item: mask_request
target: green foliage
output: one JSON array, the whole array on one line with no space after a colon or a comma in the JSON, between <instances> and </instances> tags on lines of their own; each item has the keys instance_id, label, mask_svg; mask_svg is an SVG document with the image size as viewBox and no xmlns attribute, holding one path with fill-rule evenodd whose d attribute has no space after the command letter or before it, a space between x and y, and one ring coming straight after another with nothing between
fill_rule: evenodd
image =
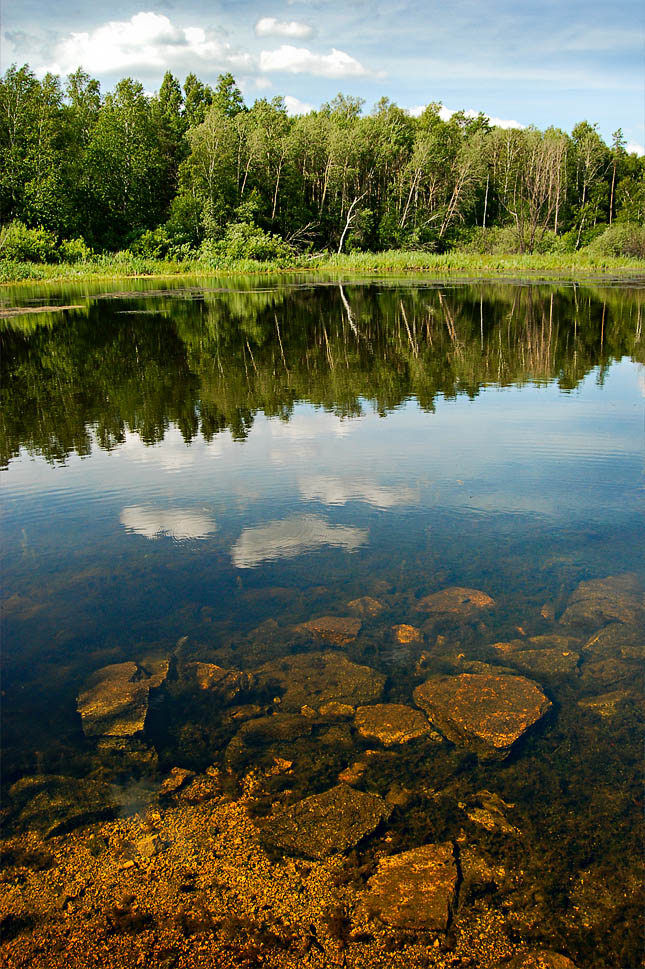
<instances>
[{"instance_id":1,"label":"green foliage","mask_svg":"<svg viewBox=\"0 0 645 969\"><path fill-rule=\"evenodd\" d=\"M59 257L61 261L71 263L88 262L94 255L93 251L86 243L82 237L69 240L62 240L59 246Z\"/></svg>"},{"instance_id":2,"label":"green foliage","mask_svg":"<svg viewBox=\"0 0 645 969\"><path fill-rule=\"evenodd\" d=\"M15 221L0 233L0 259L18 262L51 263L58 261L56 234L41 227L33 229L29 228L19 221Z\"/></svg>"},{"instance_id":3,"label":"green foliage","mask_svg":"<svg viewBox=\"0 0 645 969\"><path fill-rule=\"evenodd\" d=\"M49 230L59 239L80 239L97 252L117 251L131 245L135 255L147 258L183 258L209 240L204 251L220 258L287 259L280 238L301 251L326 250L353 253L396 249L447 252L463 243L472 254L573 252L590 245L607 224L645 222L645 160L627 154L620 129L607 147L594 125L581 121L569 135L559 130L493 128L483 115L473 119L460 111L444 122L439 104L430 104L418 119L383 97L368 114L361 99L341 94L315 112L290 118L282 98L259 99L248 108L232 74L222 73L212 89L190 73L183 84L167 71L156 95L148 97L139 82L126 77L102 97L98 82L79 68L63 85L51 74L39 80L28 66L11 66L0 80L0 211L4 222L18 221L28 228Z\"/></svg>"},{"instance_id":4,"label":"green foliage","mask_svg":"<svg viewBox=\"0 0 645 969\"><path fill-rule=\"evenodd\" d=\"M291 248L278 236L267 232L250 222L236 222L228 225L223 238L219 242L205 241L200 250L200 255L208 261L217 261L218 257L224 257L230 259L249 259L261 262L289 260L293 255Z\"/></svg>"},{"instance_id":5,"label":"green foliage","mask_svg":"<svg viewBox=\"0 0 645 969\"><path fill-rule=\"evenodd\" d=\"M588 250L596 255L645 259L645 226L634 223L624 222L618 222L607 228L590 243Z\"/></svg>"}]
</instances>

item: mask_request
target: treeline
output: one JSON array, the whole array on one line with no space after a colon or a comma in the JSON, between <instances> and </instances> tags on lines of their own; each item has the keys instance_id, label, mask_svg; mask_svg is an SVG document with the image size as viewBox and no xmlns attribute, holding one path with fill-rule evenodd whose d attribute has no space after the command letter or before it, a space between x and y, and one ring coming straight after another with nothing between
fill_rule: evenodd
<instances>
[{"instance_id":1,"label":"treeline","mask_svg":"<svg viewBox=\"0 0 645 969\"><path fill-rule=\"evenodd\" d=\"M374 251L418 248L441 252L456 246L479 251L575 251L602 235L623 255L644 256L645 160L627 152L620 128L608 147L594 126L583 120L568 134L558 129L503 129L491 126L485 115L469 118L461 111L442 121L439 104L430 104L418 119L383 97L367 115L360 99L341 94L311 114L289 117L283 99L259 99L249 109L231 74L221 75L213 88L190 73L183 86L168 72L157 94L148 97L140 83L127 77L103 97L98 82L79 68L64 84L52 74L39 81L29 67L13 65L0 82L0 257L41 261L80 260L94 253L127 249L145 256L181 258L196 252L271 260L295 251Z\"/></svg>"}]
</instances>

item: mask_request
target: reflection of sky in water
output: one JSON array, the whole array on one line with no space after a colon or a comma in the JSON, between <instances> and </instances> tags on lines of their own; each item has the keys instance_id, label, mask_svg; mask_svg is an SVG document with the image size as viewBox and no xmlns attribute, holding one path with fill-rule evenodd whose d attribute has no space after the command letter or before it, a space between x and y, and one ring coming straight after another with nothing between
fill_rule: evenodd
<instances>
[{"instance_id":1,"label":"reflection of sky in water","mask_svg":"<svg viewBox=\"0 0 645 969\"><path fill-rule=\"evenodd\" d=\"M245 528L232 550L232 561L237 568L251 568L260 564L264 561L295 557L306 552L325 546L341 548L350 553L367 543L368 535L365 529L330 524L322 517L315 515L302 515Z\"/></svg>"},{"instance_id":2,"label":"reflection of sky in water","mask_svg":"<svg viewBox=\"0 0 645 969\"><path fill-rule=\"evenodd\" d=\"M133 541L135 535L208 540L227 553L240 568L326 546L354 550L367 542L365 515L370 516L370 543L375 541L373 516L401 517L403 530L407 513L451 509L462 515L527 514L557 519L601 519L612 509L619 515L635 513L641 484L643 431L641 387L642 369L626 361L612 366L601 387L594 371L574 393L562 394L556 385L485 389L476 399L438 400L435 414L423 413L413 400L382 419L366 403L359 419L343 419L305 404L297 405L289 422L257 416L247 442L235 442L227 431L208 443L200 437L187 446L176 427L170 427L163 442L147 448L134 433L109 454L95 446L89 459L72 456L63 470L23 455L4 474L5 532L17 532L37 546L46 532L79 524L79 543L88 539Z\"/></svg>"},{"instance_id":3,"label":"reflection of sky in water","mask_svg":"<svg viewBox=\"0 0 645 969\"><path fill-rule=\"evenodd\" d=\"M168 536L178 541L190 539L204 539L216 530L216 523L208 515L200 514L189 509L160 509L143 506L131 506L123 509L120 518L121 523L127 531L137 534L149 539L154 539L163 536Z\"/></svg>"}]
</instances>

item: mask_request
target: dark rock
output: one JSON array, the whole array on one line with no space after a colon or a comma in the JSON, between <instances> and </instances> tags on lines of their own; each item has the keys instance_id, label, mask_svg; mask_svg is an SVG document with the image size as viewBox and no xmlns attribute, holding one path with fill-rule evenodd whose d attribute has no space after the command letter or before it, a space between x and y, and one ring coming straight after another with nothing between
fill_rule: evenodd
<instances>
[{"instance_id":1,"label":"dark rock","mask_svg":"<svg viewBox=\"0 0 645 969\"><path fill-rule=\"evenodd\" d=\"M261 827L262 840L266 844L289 853L313 859L320 859L345 850L356 845L363 837L375 830L381 821L389 817L391 809L382 798L376 795L360 792L342 783L321 794L314 795L297 803L278 815L266 820Z\"/></svg>"},{"instance_id":2,"label":"dark rock","mask_svg":"<svg viewBox=\"0 0 645 969\"><path fill-rule=\"evenodd\" d=\"M579 641L571 637L552 635L545 635L496 643L492 646L505 661L524 671L548 675L560 675L576 673L580 658Z\"/></svg>"},{"instance_id":3,"label":"dark rock","mask_svg":"<svg viewBox=\"0 0 645 969\"><path fill-rule=\"evenodd\" d=\"M99 820L108 820L115 817L118 809L108 784L59 775L39 775L23 778L13 784L9 791L10 805L10 818L17 830L36 830L46 838L54 837Z\"/></svg>"},{"instance_id":4,"label":"dark rock","mask_svg":"<svg viewBox=\"0 0 645 969\"><path fill-rule=\"evenodd\" d=\"M595 633L584 643L583 650L585 656L592 656L596 658L607 657L612 657L635 661L640 664L645 656L645 627L638 625L632 625L616 622L604 627Z\"/></svg>"},{"instance_id":5,"label":"dark rock","mask_svg":"<svg viewBox=\"0 0 645 969\"><path fill-rule=\"evenodd\" d=\"M471 748L484 757L503 757L507 755L513 743L544 715L552 705L537 685L524 677L506 675L462 674L457 676L433 676L414 690L414 700L427 714L431 722L451 741Z\"/></svg>"},{"instance_id":6,"label":"dark rock","mask_svg":"<svg viewBox=\"0 0 645 969\"><path fill-rule=\"evenodd\" d=\"M494 607L495 603L493 599L485 593L479 590L456 586L450 587L422 598L417 604L416 608L420 611L426 612L441 618L453 618L459 620L469 620L479 615L481 611Z\"/></svg>"},{"instance_id":7,"label":"dark rock","mask_svg":"<svg viewBox=\"0 0 645 969\"><path fill-rule=\"evenodd\" d=\"M567 608L559 620L562 624L592 628L616 620L620 622L632 624L642 624L645 614L643 591L637 576L632 573L626 573L621 575L581 582L568 600Z\"/></svg>"},{"instance_id":8,"label":"dark rock","mask_svg":"<svg viewBox=\"0 0 645 969\"><path fill-rule=\"evenodd\" d=\"M381 697L386 677L370 668L352 663L339 653L330 651L298 654L270 662L261 667L257 674L260 684L271 684L281 691L281 709L292 712L299 711L306 705L316 709L332 701L354 706L376 701Z\"/></svg>"},{"instance_id":9,"label":"dark rock","mask_svg":"<svg viewBox=\"0 0 645 969\"><path fill-rule=\"evenodd\" d=\"M375 916L388 925L398 928L426 931L445 931L448 927L456 898L458 872L452 843L426 845L381 859L376 873L367 883L368 890L364 896L361 904L369 916Z\"/></svg>"},{"instance_id":10,"label":"dark rock","mask_svg":"<svg viewBox=\"0 0 645 969\"><path fill-rule=\"evenodd\" d=\"M383 611L384 607L380 601L370 596L365 596L351 601L347 603L347 607L358 615L364 618L368 618L375 617Z\"/></svg>"},{"instance_id":11,"label":"dark rock","mask_svg":"<svg viewBox=\"0 0 645 969\"><path fill-rule=\"evenodd\" d=\"M182 668L182 680L193 686L196 690L205 691L229 703L236 699L239 695L249 691L253 686L253 678L250 674L236 670L226 669L211 663L197 662L188 662Z\"/></svg>"},{"instance_id":12,"label":"dark rock","mask_svg":"<svg viewBox=\"0 0 645 969\"><path fill-rule=\"evenodd\" d=\"M296 627L297 631L310 634L317 639L323 639L335 645L345 645L354 640L358 634L362 624L360 619L349 617L323 616L303 623Z\"/></svg>"}]
</instances>

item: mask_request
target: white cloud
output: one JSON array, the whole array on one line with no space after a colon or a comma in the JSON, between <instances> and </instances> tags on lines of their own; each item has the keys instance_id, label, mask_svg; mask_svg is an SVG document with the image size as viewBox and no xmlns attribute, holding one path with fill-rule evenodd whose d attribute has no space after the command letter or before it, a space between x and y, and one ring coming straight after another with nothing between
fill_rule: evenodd
<instances>
[{"instance_id":1,"label":"white cloud","mask_svg":"<svg viewBox=\"0 0 645 969\"><path fill-rule=\"evenodd\" d=\"M224 67L234 69L247 69L252 65L251 55L237 51L214 34L199 27L175 27L167 16L149 11L135 14L127 21L110 21L88 32L74 32L56 45L55 62L46 67L54 73L65 74L82 66L95 74L112 73L134 69L164 69L176 64L197 61L213 67Z\"/></svg>"},{"instance_id":2,"label":"white cloud","mask_svg":"<svg viewBox=\"0 0 645 969\"><path fill-rule=\"evenodd\" d=\"M286 95L284 98L287 114L292 116L295 115L308 114L314 110L314 106L290 95Z\"/></svg>"},{"instance_id":3,"label":"white cloud","mask_svg":"<svg viewBox=\"0 0 645 969\"><path fill-rule=\"evenodd\" d=\"M637 143L629 142L626 146L626 150L628 154L636 153L639 157L645 155L645 147Z\"/></svg>"},{"instance_id":4,"label":"white cloud","mask_svg":"<svg viewBox=\"0 0 645 969\"><path fill-rule=\"evenodd\" d=\"M492 126L498 127L506 129L513 128L523 129L524 125L515 120L503 119L496 117L486 116ZM456 112L441 105L439 112L439 117L444 121L448 121ZM408 109L408 113L414 117L420 117L428 105L418 105ZM478 118L479 112L473 109L469 109L463 112L467 118Z\"/></svg>"},{"instance_id":5,"label":"white cloud","mask_svg":"<svg viewBox=\"0 0 645 969\"><path fill-rule=\"evenodd\" d=\"M280 21L274 17L262 17L255 25L255 33L259 36L281 36L293 38L303 38L310 37L314 32L313 27L309 24L297 21Z\"/></svg>"},{"instance_id":6,"label":"white cloud","mask_svg":"<svg viewBox=\"0 0 645 969\"><path fill-rule=\"evenodd\" d=\"M418 493L406 486L393 488L375 483L365 478L349 480L341 477L317 475L299 478L298 484L302 497L308 500L320 502L329 505L343 505L350 501L361 501L380 509L385 509L397 506L416 504L419 500Z\"/></svg>"},{"instance_id":7,"label":"white cloud","mask_svg":"<svg viewBox=\"0 0 645 969\"><path fill-rule=\"evenodd\" d=\"M120 516L121 523L127 531L151 539L167 536L179 541L203 539L215 531L217 527L215 521L208 515L188 509L160 509L149 506L131 506L123 509Z\"/></svg>"},{"instance_id":8,"label":"white cloud","mask_svg":"<svg viewBox=\"0 0 645 969\"><path fill-rule=\"evenodd\" d=\"M231 551L233 563L237 568L254 568L263 562L294 557L326 546L339 547L351 553L368 542L368 532L364 529L330 524L326 519L315 515L302 515L275 521L262 525L245 528Z\"/></svg>"},{"instance_id":9,"label":"white cloud","mask_svg":"<svg viewBox=\"0 0 645 969\"><path fill-rule=\"evenodd\" d=\"M301 48L290 45L283 45L274 51L262 51L260 55L260 70L267 72L283 72L297 74L304 73L331 78L367 76L372 73L351 55L333 47L331 53L324 55L315 53L306 48Z\"/></svg>"}]
</instances>

